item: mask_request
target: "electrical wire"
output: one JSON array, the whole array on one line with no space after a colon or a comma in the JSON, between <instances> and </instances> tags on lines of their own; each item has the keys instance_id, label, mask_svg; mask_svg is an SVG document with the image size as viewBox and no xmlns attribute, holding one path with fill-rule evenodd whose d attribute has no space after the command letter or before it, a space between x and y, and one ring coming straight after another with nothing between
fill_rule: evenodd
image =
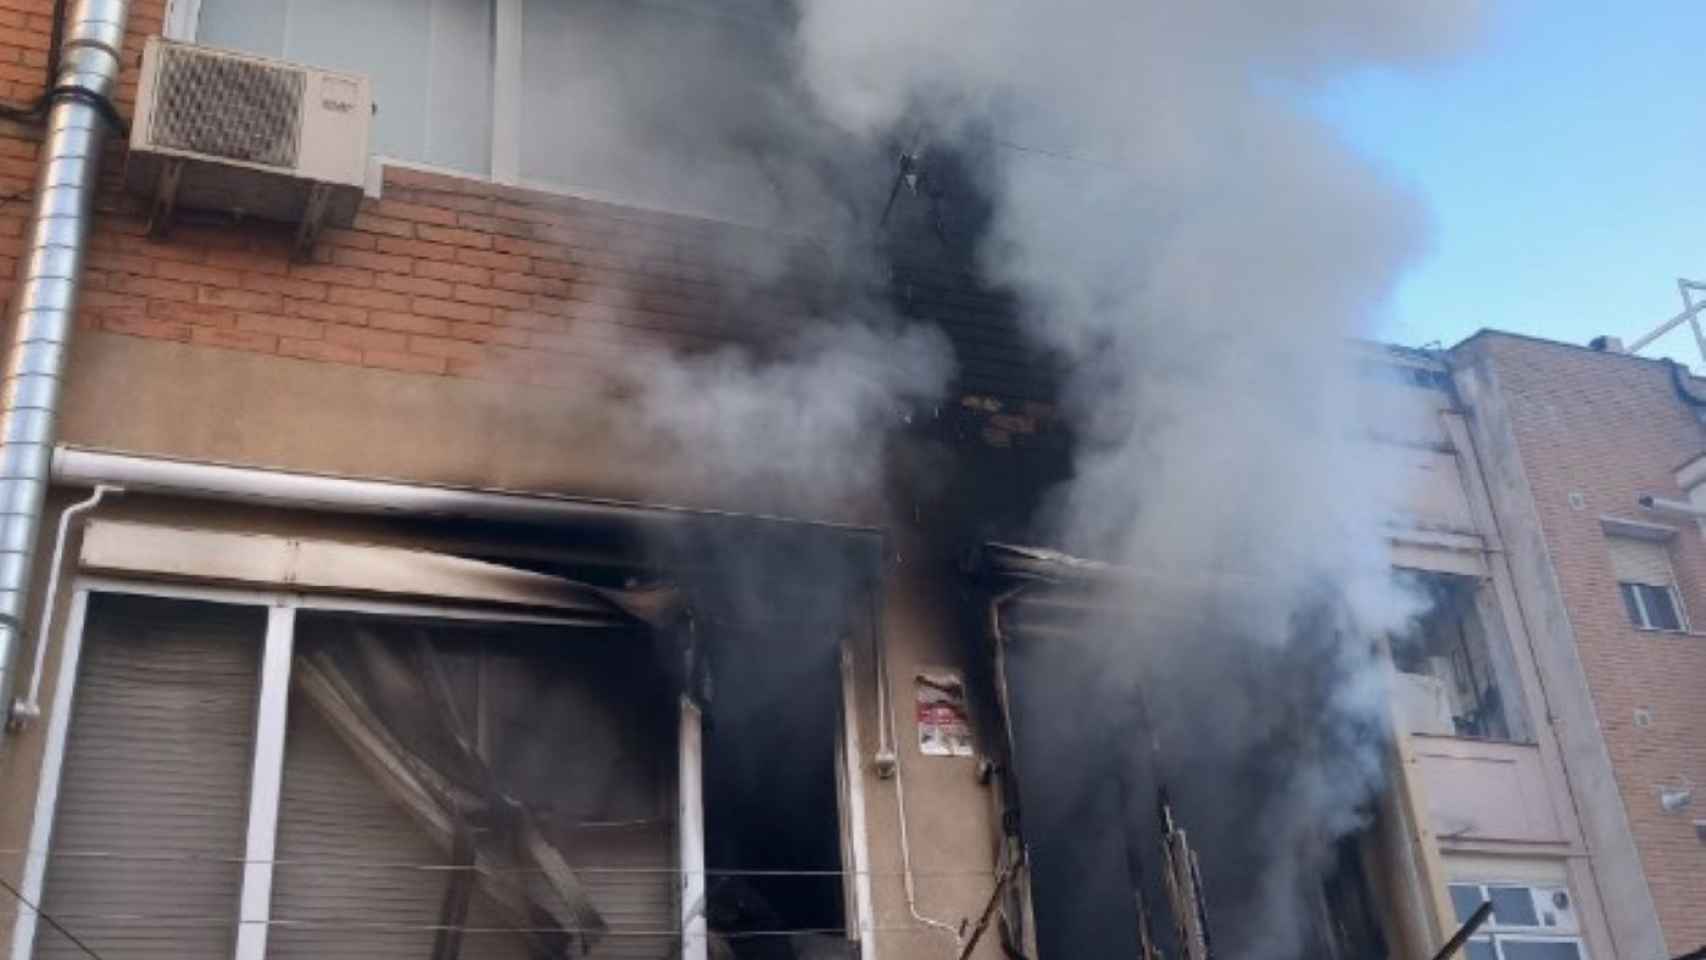
<instances>
[{"instance_id":1,"label":"electrical wire","mask_svg":"<svg viewBox=\"0 0 1706 960\"><path fill-rule=\"evenodd\" d=\"M446 872L469 871L493 874L528 873L542 872L542 867L498 866L402 861L368 861L334 858L255 858L210 856L201 854L143 853L85 850L39 852L23 848L0 849L0 857L36 857L47 860L108 860L116 862L177 863L201 863L231 865L268 864L281 867L304 867L317 866ZM748 877L815 879L834 879L848 876L903 877L903 870L847 870L820 868L710 868L694 872L671 867L627 866L622 865L586 866L570 864L574 872L591 875L679 876ZM957 870L915 871L918 876L953 878L975 877L989 878L989 870L966 869Z\"/></svg>"},{"instance_id":2,"label":"electrical wire","mask_svg":"<svg viewBox=\"0 0 1706 960\"><path fill-rule=\"evenodd\" d=\"M69 930L55 917L41 910L39 906L29 900L6 880L0 878L0 886L21 904L76 946L85 954L94 960L105 960L99 953Z\"/></svg>"}]
</instances>

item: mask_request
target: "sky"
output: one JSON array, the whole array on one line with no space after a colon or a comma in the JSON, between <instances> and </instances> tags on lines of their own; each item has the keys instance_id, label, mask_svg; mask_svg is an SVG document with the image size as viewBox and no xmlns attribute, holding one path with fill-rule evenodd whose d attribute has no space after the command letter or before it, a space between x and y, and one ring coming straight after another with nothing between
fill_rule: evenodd
<instances>
[{"instance_id":1,"label":"sky","mask_svg":"<svg viewBox=\"0 0 1706 960\"><path fill-rule=\"evenodd\" d=\"M1365 72L1344 78L1313 99L1311 106L1355 148L1422 200L1432 218L1431 252L1408 271L1374 331L1380 339L1405 345L1452 344L1486 327L1581 343L1603 333L1632 340L1680 311L1679 276L1706 281L1706 4L1696 0L1505 0L1497 5L1481 42L1452 60L1414 73ZM1645 351L1706 368L1685 325Z\"/></svg>"}]
</instances>

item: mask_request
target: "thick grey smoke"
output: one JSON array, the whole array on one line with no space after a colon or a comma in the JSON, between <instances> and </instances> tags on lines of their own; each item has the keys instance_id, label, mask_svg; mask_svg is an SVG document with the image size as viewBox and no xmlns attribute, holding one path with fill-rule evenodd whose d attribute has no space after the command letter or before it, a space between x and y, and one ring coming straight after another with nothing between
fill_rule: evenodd
<instances>
[{"instance_id":1,"label":"thick grey smoke","mask_svg":"<svg viewBox=\"0 0 1706 960\"><path fill-rule=\"evenodd\" d=\"M1230 836L1225 857L1244 872L1222 883L1225 956L1280 959L1300 949L1300 894L1336 837L1355 827L1380 771L1375 724L1385 694L1366 637L1402 626L1418 609L1390 580L1382 528L1402 479L1366 442L1380 420L1348 346L1428 239L1423 211L1299 106L1306 92L1352 68L1420 65L1460 48L1479 27L1480 0L804 0L656 6L588 0L558 37L546 31L528 41L579 44L532 84L572 105L564 123L536 131L546 178L649 202L828 237L832 273L852 289L882 278L867 250L898 147L947 152L973 164L991 208L976 253L985 279L1018 295L1032 334L1068 365L1064 405L1078 440L1070 481L1055 492L1034 533L1052 544L1166 577L1223 575L1240 584L1236 603L1206 604L1188 590L1143 595L1145 622L1109 625L1080 658L1038 657L1035 669L1083 667L1060 688L1146 689L1171 778L1204 798L1241 784L1243 798L1194 813L1204 835ZM836 310L780 352L649 356L637 397L650 431L690 454L679 461L707 484L773 490L779 509L812 510L868 494L881 477L884 437L905 404L937 398L953 371L942 339L901 326L864 296L853 320Z\"/></svg>"},{"instance_id":2,"label":"thick grey smoke","mask_svg":"<svg viewBox=\"0 0 1706 960\"><path fill-rule=\"evenodd\" d=\"M791 515L854 514L881 485L887 443L913 407L936 402L952 371L952 357L945 339L931 328L900 328L891 320L869 320L843 314L835 322L815 324L783 343L781 351L760 358L745 348L730 347L692 356L649 354L638 357L629 373L637 385L636 404L642 436L677 453L669 459L682 481L720 501L747 504L766 512Z\"/></svg>"},{"instance_id":3,"label":"thick grey smoke","mask_svg":"<svg viewBox=\"0 0 1706 960\"><path fill-rule=\"evenodd\" d=\"M1105 705L1142 689L1161 737L1164 774L1203 803L1188 814L1211 845L1206 860L1238 875L1209 879L1211 895L1228 893L1217 923L1231 957L1289 957L1303 946L1306 889L1337 838L1355 827L1381 774L1378 730L1384 688L1368 637L1403 626L1417 605L1392 585L1381 532L1401 476L1367 444L1374 414L1346 340L1363 332L1381 300L1428 239L1422 211L1299 108L1298 92L1349 67L1415 63L1451 50L1475 31L1478 4L1294 0L1272 3L966 0L932 2L807 0L799 34L806 77L835 123L874 132L917 123L947 143L987 142L995 221L980 250L986 275L1020 294L1037 338L1060 349L1074 368L1066 402L1081 436L1072 481L1059 490L1042 530L1062 545L1165 577L1225 573L1243 584L1236 602L1204 611L1188 590L1140 597L1143 621L1104 626L1089 669L1055 691ZM1029 667L1045 671L1062 658L1038 655Z\"/></svg>"}]
</instances>

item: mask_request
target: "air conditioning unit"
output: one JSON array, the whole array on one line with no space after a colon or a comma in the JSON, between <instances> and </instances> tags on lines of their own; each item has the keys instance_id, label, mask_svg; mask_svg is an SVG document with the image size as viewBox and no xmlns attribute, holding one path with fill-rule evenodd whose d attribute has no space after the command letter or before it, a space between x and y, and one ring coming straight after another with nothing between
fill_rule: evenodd
<instances>
[{"instance_id":1,"label":"air conditioning unit","mask_svg":"<svg viewBox=\"0 0 1706 960\"><path fill-rule=\"evenodd\" d=\"M345 226L353 221L363 195L373 108L368 78L152 37L145 47L126 172L127 188L153 202L152 230L164 234L179 208L298 223L298 252L305 255L321 225Z\"/></svg>"}]
</instances>

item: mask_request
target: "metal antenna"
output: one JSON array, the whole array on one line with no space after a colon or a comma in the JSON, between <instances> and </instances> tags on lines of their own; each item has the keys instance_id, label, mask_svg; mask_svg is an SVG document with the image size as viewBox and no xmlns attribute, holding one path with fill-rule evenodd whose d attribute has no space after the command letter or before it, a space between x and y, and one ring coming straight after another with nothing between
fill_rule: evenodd
<instances>
[{"instance_id":1,"label":"metal antenna","mask_svg":"<svg viewBox=\"0 0 1706 960\"><path fill-rule=\"evenodd\" d=\"M1702 362L1706 365L1706 335L1699 318L1699 313L1706 308L1706 300L1696 302L1693 295L1698 291L1706 291L1706 283L1678 277L1677 286L1684 305L1682 312L1669 319L1650 332L1631 342L1626 350L1633 355L1683 323L1690 324Z\"/></svg>"}]
</instances>

